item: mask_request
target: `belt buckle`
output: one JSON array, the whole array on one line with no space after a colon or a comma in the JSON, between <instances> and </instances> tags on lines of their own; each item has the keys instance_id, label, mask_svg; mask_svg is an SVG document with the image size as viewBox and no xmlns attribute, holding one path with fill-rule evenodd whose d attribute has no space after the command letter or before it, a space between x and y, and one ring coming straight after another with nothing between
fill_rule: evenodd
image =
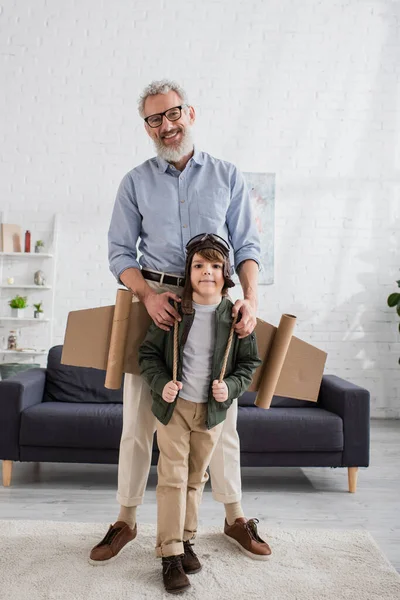
<instances>
[{"instance_id":1,"label":"belt buckle","mask_svg":"<svg viewBox=\"0 0 400 600\"><path fill-rule=\"evenodd\" d=\"M160 280L160 285L164 284L163 283L165 273L163 272L159 275L161 275Z\"/></svg>"}]
</instances>

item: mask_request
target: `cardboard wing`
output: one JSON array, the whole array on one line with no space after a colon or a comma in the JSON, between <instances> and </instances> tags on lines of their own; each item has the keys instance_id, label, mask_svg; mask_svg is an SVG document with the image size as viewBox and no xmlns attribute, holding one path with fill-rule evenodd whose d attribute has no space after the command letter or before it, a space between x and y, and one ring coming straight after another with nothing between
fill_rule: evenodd
<instances>
[{"instance_id":1,"label":"cardboard wing","mask_svg":"<svg viewBox=\"0 0 400 600\"><path fill-rule=\"evenodd\" d=\"M272 325L258 318L255 331L259 353L262 363L255 372L249 391L258 391L255 404L262 408L269 408L272 400L273 395L287 397L300 400L317 401L327 356L325 352L303 341L292 335L296 320L293 315L283 314L278 327Z\"/></svg>"},{"instance_id":2,"label":"cardboard wing","mask_svg":"<svg viewBox=\"0 0 400 600\"><path fill-rule=\"evenodd\" d=\"M152 320L140 301L132 302L132 294L129 290L118 289L115 306L110 306L74 311L70 312L68 317L61 362L68 365L97 368L106 371L105 387L112 389L118 389L121 385L123 373L140 374L137 356L139 347L144 338Z\"/></svg>"},{"instance_id":3,"label":"cardboard wing","mask_svg":"<svg viewBox=\"0 0 400 600\"><path fill-rule=\"evenodd\" d=\"M116 305L69 312L65 336L61 364L101 369L106 371L105 387L112 389L119 389L123 373L139 374L137 355L139 346L145 336L151 320L142 302L132 302L132 292L120 289L117 293ZM265 408L269 408L273 395L283 396L316 402L317 400L327 354L292 335L296 319L293 315L283 315L278 328L258 318L255 331L260 356L263 362L255 372L249 391L257 391L256 405Z\"/></svg>"}]
</instances>

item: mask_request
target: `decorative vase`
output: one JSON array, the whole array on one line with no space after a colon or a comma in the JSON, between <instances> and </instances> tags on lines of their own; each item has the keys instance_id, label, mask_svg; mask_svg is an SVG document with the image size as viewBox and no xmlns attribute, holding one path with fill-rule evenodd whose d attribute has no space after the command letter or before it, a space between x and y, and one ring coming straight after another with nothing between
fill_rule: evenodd
<instances>
[{"instance_id":1,"label":"decorative vase","mask_svg":"<svg viewBox=\"0 0 400 600\"><path fill-rule=\"evenodd\" d=\"M23 318L25 313L25 309L17 309L13 308L11 309L12 315L12 317Z\"/></svg>"},{"instance_id":2,"label":"decorative vase","mask_svg":"<svg viewBox=\"0 0 400 600\"><path fill-rule=\"evenodd\" d=\"M39 319L43 319L44 313L42 312L34 311L34 318Z\"/></svg>"},{"instance_id":3,"label":"decorative vase","mask_svg":"<svg viewBox=\"0 0 400 600\"><path fill-rule=\"evenodd\" d=\"M44 247L42 246L35 246L35 253L42 253L44 249Z\"/></svg>"},{"instance_id":4,"label":"decorative vase","mask_svg":"<svg viewBox=\"0 0 400 600\"><path fill-rule=\"evenodd\" d=\"M46 283L46 277L43 271L39 270L34 273L34 283L37 285L44 286Z\"/></svg>"},{"instance_id":5,"label":"decorative vase","mask_svg":"<svg viewBox=\"0 0 400 600\"><path fill-rule=\"evenodd\" d=\"M7 349L10 350L14 351L17 350L17 339L16 332L15 330L11 330L7 341Z\"/></svg>"}]
</instances>

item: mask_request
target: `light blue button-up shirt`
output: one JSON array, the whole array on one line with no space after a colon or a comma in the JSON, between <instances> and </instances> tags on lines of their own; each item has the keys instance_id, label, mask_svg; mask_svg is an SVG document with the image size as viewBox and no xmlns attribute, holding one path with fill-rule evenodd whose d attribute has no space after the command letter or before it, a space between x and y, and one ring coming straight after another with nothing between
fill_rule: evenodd
<instances>
[{"instance_id":1,"label":"light blue button-up shirt","mask_svg":"<svg viewBox=\"0 0 400 600\"><path fill-rule=\"evenodd\" d=\"M119 282L122 272L129 268L145 268L176 275L185 275L185 246L192 237L203 232L217 234L229 241L233 250L231 260L236 269L243 260L252 259L260 265L260 242L256 226L252 217L249 194L242 175L233 164L215 158L204 152L196 151L182 172L161 158L155 157L130 171L123 179L118 190L108 235L110 270ZM138 260L137 242L141 256Z\"/></svg>"}]
</instances>

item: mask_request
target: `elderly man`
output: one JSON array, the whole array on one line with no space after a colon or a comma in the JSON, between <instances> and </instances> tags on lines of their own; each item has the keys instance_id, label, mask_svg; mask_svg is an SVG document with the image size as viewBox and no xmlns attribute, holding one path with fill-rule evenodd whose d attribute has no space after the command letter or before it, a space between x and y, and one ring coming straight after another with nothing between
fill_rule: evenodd
<instances>
[{"instance_id":1,"label":"elderly man","mask_svg":"<svg viewBox=\"0 0 400 600\"><path fill-rule=\"evenodd\" d=\"M144 305L155 324L167 331L179 316L169 300L180 301L185 265L185 245L194 235L204 233L215 233L229 240L234 252L232 257L243 291L243 299L236 301L233 311L241 316L235 331L241 339L250 334L256 325L257 283L260 255L259 239L251 214L249 197L242 175L232 164L215 158L193 146L192 127L195 121L195 109L189 104L184 90L175 82L164 80L151 83L139 98L139 114L144 120L145 130L154 143L158 155L130 171L122 180L116 198L109 231L109 257L110 269L118 281L131 290ZM157 422L151 410L151 391L140 376L125 374L123 412L123 430L120 445L117 499L121 507L117 520L109 529L103 540L92 549L89 560L92 565L103 565L115 559L128 542L137 536L136 507L142 503L151 462L153 437ZM224 530L226 537L249 556L256 559L265 558L271 549L257 534L257 520L245 518L241 505L240 449L236 428L237 405L236 399L227 412L222 434L211 461L210 470L213 498L224 504L226 516ZM189 544L184 553L192 554L193 550ZM138 262L137 242L141 255Z\"/></svg>"}]
</instances>

